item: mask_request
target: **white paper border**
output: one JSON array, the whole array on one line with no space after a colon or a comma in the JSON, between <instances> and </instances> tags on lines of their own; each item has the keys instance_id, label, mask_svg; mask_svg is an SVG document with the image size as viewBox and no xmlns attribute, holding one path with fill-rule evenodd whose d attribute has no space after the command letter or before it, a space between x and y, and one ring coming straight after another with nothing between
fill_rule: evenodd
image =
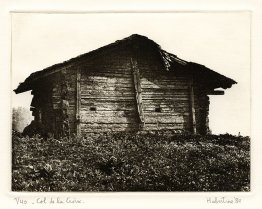
<instances>
[{"instance_id":1,"label":"white paper border","mask_svg":"<svg viewBox=\"0 0 262 209\"><path fill-rule=\"evenodd\" d=\"M1 46L0 79L1 110L0 115L1 120L0 129L0 138L1 142L0 151L0 164L2 167L0 177L1 181L0 192L1 203L0 208L39 208L43 207L58 208L62 206L42 205L32 205L28 206L16 205L13 198L18 196L27 198L34 197L52 196L56 197L59 196L63 197L68 196L72 197L77 196L84 200L86 204L76 205L62 205L67 208L75 207L80 208L166 208L173 208L177 207L190 208L230 207L231 208L257 208L260 206L261 186L261 154L260 150L261 146L261 132L259 119L261 115L261 95L260 91L261 83L261 72L262 60L260 59L262 52L262 33L261 29L262 17L261 12L262 6L258 0L248 2L243 0L222 0L218 1L202 0L197 1L193 0L185 1L152 1L149 3L146 1L98 1L94 2L81 0L63 0L65 1L54 0L36 1L2 0L0 4L1 11L0 15L1 27L1 31L0 42ZM10 83L11 79L10 67L11 31L11 24L10 11L29 12L116 12L168 12L221 11L252 11L251 54L251 86L252 110L251 153L252 165L251 170L252 188L252 192L246 193L235 193L221 192L209 193L203 192L193 193L187 192L183 193L179 192L167 193L94 193L19 193L10 191L11 174L11 143L10 136L11 114L11 87ZM225 204L211 205L206 203L206 197L237 197L242 198L242 203L238 205L231 205Z\"/></svg>"}]
</instances>

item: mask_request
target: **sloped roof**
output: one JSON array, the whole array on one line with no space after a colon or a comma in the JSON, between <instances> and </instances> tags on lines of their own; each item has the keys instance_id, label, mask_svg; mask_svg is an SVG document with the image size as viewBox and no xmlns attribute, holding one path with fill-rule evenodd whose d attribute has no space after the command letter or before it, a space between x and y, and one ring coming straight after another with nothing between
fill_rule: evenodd
<instances>
[{"instance_id":1,"label":"sloped roof","mask_svg":"<svg viewBox=\"0 0 262 209\"><path fill-rule=\"evenodd\" d=\"M176 70L176 65L181 65L185 71L187 71L193 75L193 77L203 80L206 85L210 85L214 88L218 88L220 87L225 89L230 87L237 82L208 68L203 65L191 62L188 62L179 58L175 55L167 52L162 49L158 44L144 36L135 34L123 39L89 52L76 57L61 63L53 65L40 71L37 71L33 73L22 83L14 90L16 94L24 92L32 89L33 83L37 82L41 78L52 75L52 74L60 71L78 63L91 59L98 56L102 56L102 53L108 51L115 49L121 45L131 45L135 43L146 43L152 46L158 53L162 60L165 70L169 71Z\"/></svg>"}]
</instances>

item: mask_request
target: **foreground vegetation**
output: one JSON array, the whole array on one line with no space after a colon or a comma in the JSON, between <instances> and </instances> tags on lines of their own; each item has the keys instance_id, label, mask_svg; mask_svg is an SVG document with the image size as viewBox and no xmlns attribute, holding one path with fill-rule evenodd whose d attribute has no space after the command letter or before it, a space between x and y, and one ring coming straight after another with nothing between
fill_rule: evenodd
<instances>
[{"instance_id":1,"label":"foreground vegetation","mask_svg":"<svg viewBox=\"0 0 262 209\"><path fill-rule=\"evenodd\" d=\"M12 185L12 191L250 191L250 141L249 137L226 135L195 136L183 134L177 135L171 132L135 133L106 134L96 139L80 139L76 138L56 140L52 138L44 139L37 136L33 138L23 137L16 133L13 134Z\"/></svg>"}]
</instances>

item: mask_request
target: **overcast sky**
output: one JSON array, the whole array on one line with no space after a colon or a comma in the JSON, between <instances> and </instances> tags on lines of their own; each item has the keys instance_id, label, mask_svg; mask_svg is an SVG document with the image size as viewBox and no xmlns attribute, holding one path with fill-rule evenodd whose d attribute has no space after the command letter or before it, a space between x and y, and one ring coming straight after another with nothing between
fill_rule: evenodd
<instances>
[{"instance_id":1,"label":"overcast sky","mask_svg":"<svg viewBox=\"0 0 262 209\"><path fill-rule=\"evenodd\" d=\"M172 53L185 60L202 64L215 71L233 79L239 83L225 91L225 95L221 96L210 96L210 127L213 133L217 134L226 132L234 134L250 135L250 14L246 12L230 13L226 13L149 13L145 14L139 13L126 14L122 13L78 14L25 14L20 13L12 14L12 86L14 90L19 83L24 81L31 73L43 69L52 65L69 59L131 35L135 33L144 35L158 43L165 50ZM22 93L17 95L13 92L13 106L23 106L29 108L31 101L31 93Z\"/></svg>"}]
</instances>

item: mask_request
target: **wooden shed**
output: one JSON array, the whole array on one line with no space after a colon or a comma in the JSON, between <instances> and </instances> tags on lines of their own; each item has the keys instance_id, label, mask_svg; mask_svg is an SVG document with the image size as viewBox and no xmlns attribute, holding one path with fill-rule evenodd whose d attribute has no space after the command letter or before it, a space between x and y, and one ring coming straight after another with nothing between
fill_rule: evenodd
<instances>
[{"instance_id":1,"label":"wooden shed","mask_svg":"<svg viewBox=\"0 0 262 209\"><path fill-rule=\"evenodd\" d=\"M39 123L47 133L51 133L58 137L73 134L81 135L105 132L148 130L161 130L165 129L181 131L189 131L193 133L206 134L209 130L208 120L209 108L209 95L225 94L222 90L216 91L217 88L229 89L236 82L202 65L183 60L174 55L163 50L158 44L144 36L135 34L126 38L61 63L33 73L14 90L16 94L31 90L33 97L31 104L31 109L35 122Z\"/></svg>"}]
</instances>

